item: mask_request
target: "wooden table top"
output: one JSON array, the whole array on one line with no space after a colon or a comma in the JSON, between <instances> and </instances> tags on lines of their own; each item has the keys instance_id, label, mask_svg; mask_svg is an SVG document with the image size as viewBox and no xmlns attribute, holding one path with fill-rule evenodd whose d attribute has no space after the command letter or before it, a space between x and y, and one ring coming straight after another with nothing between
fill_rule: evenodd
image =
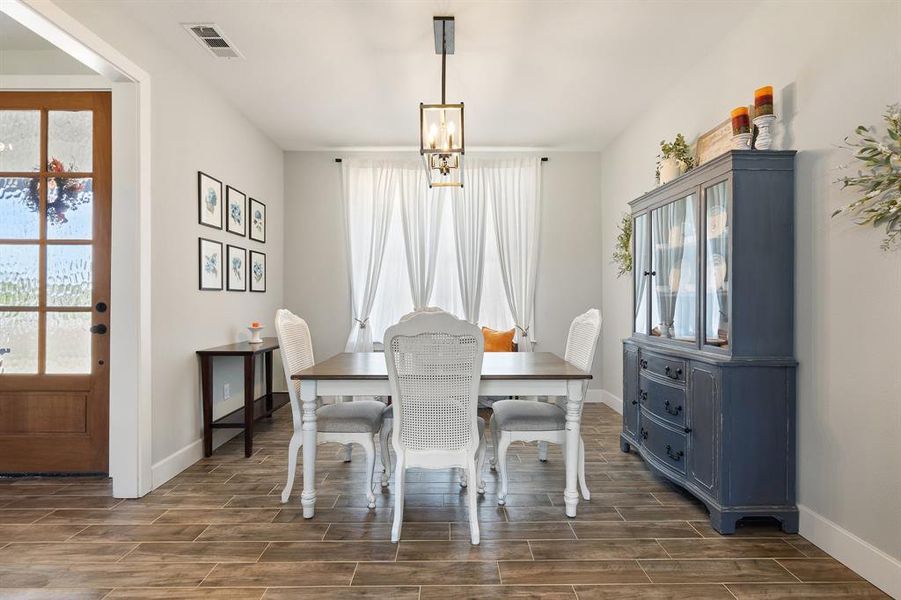
<instances>
[{"instance_id":1,"label":"wooden table top","mask_svg":"<svg viewBox=\"0 0 901 600\"><path fill-rule=\"evenodd\" d=\"M224 345L197 351L197 355L209 355L226 356L233 355L238 356L263 353L278 349L279 345L277 337L264 337L261 343L252 344L247 341Z\"/></svg>"},{"instance_id":2,"label":"wooden table top","mask_svg":"<svg viewBox=\"0 0 901 600\"><path fill-rule=\"evenodd\" d=\"M486 352L483 359L481 380L583 380L592 378L591 374L577 368L555 354L548 352L519 353L515 352ZM291 376L292 380L387 380L387 369L384 353L341 353Z\"/></svg>"}]
</instances>

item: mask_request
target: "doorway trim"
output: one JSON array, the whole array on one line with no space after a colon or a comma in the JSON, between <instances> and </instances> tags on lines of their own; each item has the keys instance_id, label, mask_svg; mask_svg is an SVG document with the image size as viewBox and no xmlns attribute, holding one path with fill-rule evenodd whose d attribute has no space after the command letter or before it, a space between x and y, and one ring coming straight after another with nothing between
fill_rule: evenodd
<instances>
[{"instance_id":1,"label":"doorway trim","mask_svg":"<svg viewBox=\"0 0 901 600\"><path fill-rule=\"evenodd\" d=\"M82 81L95 80L89 89L111 89L113 96L113 163L111 264L110 389L109 473L113 481L113 496L122 498L142 496L152 490L151 385L151 103L149 74L49 0L0 0L0 11L102 75L109 81L96 82L99 78L78 78ZM1 89L60 89L56 77L3 78Z\"/></svg>"}]
</instances>

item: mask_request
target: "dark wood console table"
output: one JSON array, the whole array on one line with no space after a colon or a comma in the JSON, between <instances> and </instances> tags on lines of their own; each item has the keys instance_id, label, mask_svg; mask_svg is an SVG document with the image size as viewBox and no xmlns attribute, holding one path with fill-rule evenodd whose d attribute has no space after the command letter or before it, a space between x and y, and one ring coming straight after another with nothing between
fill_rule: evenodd
<instances>
[{"instance_id":1,"label":"dark wood console table","mask_svg":"<svg viewBox=\"0 0 901 600\"><path fill-rule=\"evenodd\" d=\"M258 419L271 416L274 411L288 403L287 393L272 393L272 352L280 347L276 337L267 337L260 343L240 342L197 351L200 358L202 390L204 441L204 456L208 457L212 455L213 429L222 428L244 428L245 438L245 456L250 458L253 448L253 436L254 422ZM244 406L214 421L213 416L213 357L244 357ZM255 398L255 368L257 356L262 354L264 361L265 392L260 398Z\"/></svg>"}]
</instances>

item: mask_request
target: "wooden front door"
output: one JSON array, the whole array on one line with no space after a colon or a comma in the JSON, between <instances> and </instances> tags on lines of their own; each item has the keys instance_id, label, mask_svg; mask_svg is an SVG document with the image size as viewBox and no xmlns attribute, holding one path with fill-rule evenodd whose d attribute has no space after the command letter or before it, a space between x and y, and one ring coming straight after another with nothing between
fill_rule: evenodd
<instances>
[{"instance_id":1,"label":"wooden front door","mask_svg":"<svg viewBox=\"0 0 901 600\"><path fill-rule=\"evenodd\" d=\"M108 465L111 155L110 94L105 92L0 92L0 473L107 473Z\"/></svg>"}]
</instances>

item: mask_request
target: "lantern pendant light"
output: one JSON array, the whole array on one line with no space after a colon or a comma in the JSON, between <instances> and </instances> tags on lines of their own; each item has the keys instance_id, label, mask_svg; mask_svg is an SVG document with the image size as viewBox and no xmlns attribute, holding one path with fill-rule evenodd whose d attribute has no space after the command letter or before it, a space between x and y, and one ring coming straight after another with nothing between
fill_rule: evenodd
<instances>
[{"instance_id":1,"label":"lantern pendant light","mask_svg":"<svg viewBox=\"0 0 901 600\"><path fill-rule=\"evenodd\" d=\"M429 187L463 187L462 175L464 150L463 103L450 104L446 103L445 89L446 79L446 54L454 54L454 34L455 26L454 17L438 16L433 19L436 53L442 56L441 104L420 104L420 151L428 177Z\"/></svg>"}]
</instances>

